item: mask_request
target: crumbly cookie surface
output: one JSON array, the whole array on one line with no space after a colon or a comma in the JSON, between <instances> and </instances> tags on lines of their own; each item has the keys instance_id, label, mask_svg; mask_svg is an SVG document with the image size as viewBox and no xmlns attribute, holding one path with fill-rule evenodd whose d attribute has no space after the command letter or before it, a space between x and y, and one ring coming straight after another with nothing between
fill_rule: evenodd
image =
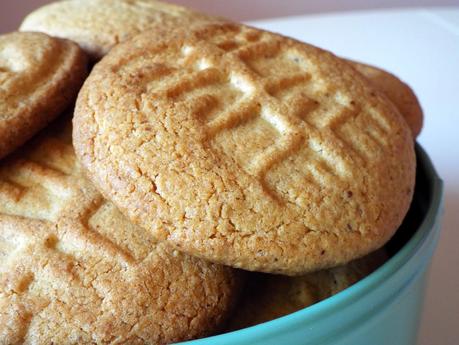
<instances>
[{"instance_id":1,"label":"crumbly cookie surface","mask_svg":"<svg viewBox=\"0 0 459 345\"><path fill-rule=\"evenodd\" d=\"M87 74L86 56L77 45L69 41L50 37L41 33L23 33L15 32L0 36L0 159L25 142L74 102L77 94Z\"/></svg>"},{"instance_id":2,"label":"crumbly cookie surface","mask_svg":"<svg viewBox=\"0 0 459 345\"><path fill-rule=\"evenodd\" d=\"M203 261L180 253L162 244L156 244L151 233L133 225L109 201L105 200L84 176L75 158L70 137L71 128L67 131L59 127L15 154L0 165L0 344L164 344L207 335L217 329L228 314L239 290L239 275L235 270Z\"/></svg>"},{"instance_id":3,"label":"crumbly cookie surface","mask_svg":"<svg viewBox=\"0 0 459 345\"><path fill-rule=\"evenodd\" d=\"M79 94L74 119L74 142L77 154L97 186L135 222L152 233L159 240L166 240L184 252L216 262L251 270L296 275L345 263L370 252L383 245L399 226L408 208L413 192L415 164L412 136L406 123L392 104L346 63L328 52L278 35L235 24L212 24L157 40L154 34L145 33L114 49L93 71Z\"/></svg>"},{"instance_id":4,"label":"crumbly cookie surface","mask_svg":"<svg viewBox=\"0 0 459 345\"><path fill-rule=\"evenodd\" d=\"M387 96L399 110L400 112L407 122L412 132L414 139L420 134L423 124L423 112L418 99L410 86L391 73L379 68L369 65L352 61L349 61L355 69L365 76L370 82Z\"/></svg>"},{"instance_id":5,"label":"crumbly cookie surface","mask_svg":"<svg viewBox=\"0 0 459 345\"><path fill-rule=\"evenodd\" d=\"M40 31L51 35L70 39L78 43L95 60L100 59L115 45L134 35L142 32L154 25L163 29L166 27L172 29L176 26L182 26L186 27L198 21L219 20L183 7L154 0L68 0L55 2L44 6L29 14L24 20L20 28L23 31Z\"/></svg>"}]
</instances>

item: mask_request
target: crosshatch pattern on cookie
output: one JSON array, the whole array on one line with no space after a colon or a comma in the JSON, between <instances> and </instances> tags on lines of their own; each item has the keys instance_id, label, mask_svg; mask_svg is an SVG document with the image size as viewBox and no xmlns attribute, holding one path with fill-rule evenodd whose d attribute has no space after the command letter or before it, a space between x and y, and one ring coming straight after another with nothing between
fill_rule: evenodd
<instances>
[{"instance_id":1,"label":"crosshatch pattern on cookie","mask_svg":"<svg viewBox=\"0 0 459 345\"><path fill-rule=\"evenodd\" d=\"M101 226L98 222L99 214L103 213L105 217L119 220L122 216L111 204L103 200L102 196L90 186L84 186L93 197L80 198L78 204L71 201L81 193L78 188L82 183L75 175L80 174L71 145L53 137L42 142L38 148L30 153L27 159L16 159L12 162L6 162L0 168L0 217L8 222L25 223L17 230L10 226L2 227L2 231L5 247L11 247L21 248L38 239L43 247L74 258L90 248L93 255L103 257L119 258L122 265L130 265L136 263L135 255L121 245L113 242L106 233L100 233ZM70 226L63 231L56 228L56 223L65 224L66 222L79 223L79 226ZM60 233L74 244L70 246L56 236ZM27 225L31 221L37 224L36 230L32 230ZM124 226L130 226L126 219ZM7 239L18 238L12 242ZM43 162L38 161L39 156Z\"/></svg>"},{"instance_id":2,"label":"crosshatch pattern on cookie","mask_svg":"<svg viewBox=\"0 0 459 345\"><path fill-rule=\"evenodd\" d=\"M96 67L80 93L76 108L74 139L78 154L93 180L133 221L187 253L236 267L275 273L297 274L346 262L380 246L394 232L411 197L414 159L409 132L394 108L355 71L340 59L325 51L281 36L234 24L208 24L160 37L151 31L117 47Z\"/></svg>"},{"instance_id":3,"label":"crosshatch pattern on cookie","mask_svg":"<svg viewBox=\"0 0 459 345\"><path fill-rule=\"evenodd\" d=\"M23 231L18 231L18 248L22 246L21 238L42 238L44 246L52 250L57 250L69 255L76 256L79 251L87 250L90 245L92 252L96 255L118 258L123 265L130 265L139 263L148 256L148 251L140 254L132 252L123 242L127 242L125 238L111 239L113 233L101 224L108 219L117 220L124 219L124 224L111 224L122 227L132 227L112 204L104 200L100 194L91 186L83 184L82 180L76 177L81 173L78 168L72 146L68 143L56 138L50 138L41 142L38 148L30 152L28 159L16 159L11 162L4 163L0 168L0 215L14 221L27 223L33 221L43 225L37 227L37 231L33 231L24 226ZM55 223L65 223L66 219L74 222L78 220L80 231L70 227L63 232L76 246L72 247L55 238L57 232ZM79 198L79 205L70 201L80 193L78 183L90 191L91 198ZM136 231L130 244L138 244L149 238ZM5 239L15 237L12 231ZM11 247L13 243L5 242L5 247ZM153 243L150 238L148 245ZM55 240L49 241L52 236Z\"/></svg>"},{"instance_id":4,"label":"crosshatch pattern on cookie","mask_svg":"<svg viewBox=\"0 0 459 345\"><path fill-rule=\"evenodd\" d=\"M4 199L0 206L0 213L22 216L29 218L53 221L57 220L61 208L70 195L70 191L72 187L68 185L66 175L61 171L48 167L33 161L19 161L10 166L4 166L0 168L0 198Z\"/></svg>"},{"instance_id":5,"label":"crosshatch pattern on cookie","mask_svg":"<svg viewBox=\"0 0 459 345\"><path fill-rule=\"evenodd\" d=\"M105 331L89 331L92 324L109 325L114 313L123 319L117 327L118 340L127 342L141 339L142 327L156 327L155 319L161 312L182 319L188 317L171 312L167 303L176 304L175 297L153 296L156 306L151 308L141 299L153 293L158 294L163 290L154 287L157 279L168 281L162 270L184 271L179 275L193 274L220 279L218 270L206 263L189 262L179 254L175 255L164 248L156 245L152 235L145 230L135 227L83 177L68 138L72 131L66 130L62 134L40 140L38 145L24 154L22 159L12 158L0 165L0 343L8 342L18 336L18 342L33 341L34 333L29 334L30 329L38 330L43 326L55 328L55 336L59 336L60 322L64 322L69 329L85 329L77 335L82 342L107 342ZM55 318L56 309L62 315L72 315L67 320ZM127 307L126 302L133 311L127 319L122 314ZM130 301L124 299L127 290L136 292ZM177 288L173 282L164 287L167 293ZM190 294L196 293L199 281L195 280ZM162 331L152 330L160 340ZM100 308L100 316L94 311Z\"/></svg>"},{"instance_id":6,"label":"crosshatch pattern on cookie","mask_svg":"<svg viewBox=\"0 0 459 345\"><path fill-rule=\"evenodd\" d=\"M335 89L332 84L323 81L314 63L302 52L265 37L262 33L242 27L233 40L222 40L218 34L207 38L205 46L209 52L208 44L214 44L221 50L207 56L202 54L203 48L187 45L176 51L177 57L176 62L166 63L161 60L161 51L155 51L154 62L143 99L161 98L172 99L176 102L185 102L190 105L192 115L200 120L207 134L205 139L232 159L248 173L258 178L268 194L298 205L299 197L284 189L283 185L294 184L310 184L311 188L335 184L340 181L349 184L353 177L353 163L365 166L372 156L388 143L385 138L391 126L378 116L371 116L371 109L364 108L360 103L344 93ZM300 163L305 168L298 177L287 172L292 165ZM343 159L343 150L352 151L352 160ZM367 112L365 123L359 124L361 112ZM140 63L136 59L127 63L132 67ZM282 182L278 175L288 182ZM240 145L241 140L247 144Z\"/></svg>"}]
</instances>

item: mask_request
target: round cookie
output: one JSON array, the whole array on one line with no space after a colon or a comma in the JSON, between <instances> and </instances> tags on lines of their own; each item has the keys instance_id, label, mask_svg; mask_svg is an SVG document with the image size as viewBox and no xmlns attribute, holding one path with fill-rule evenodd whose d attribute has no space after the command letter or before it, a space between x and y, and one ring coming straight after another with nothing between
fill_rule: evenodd
<instances>
[{"instance_id":1,"label":"round cookie","mask_svg":"<svg viewBox=\"0 0 459 345\"><path fill-rule=\"evenodd\" d=\"M20 27L20 31L35 31L44 32L50 35L70 39L76 42L95 60L100 59L115 45L155 25L163 29L168 28L172 29L177 26L187 27L192 24L199 21L213 21L218 19L191 10L183 7L154 0L68 0L55 2L44 6L34 11L26 17Z\"/></svg>"},{"instance_id":2,"label":"round cookie","mask_svg":"<svg viewBox=\"0 0 459 345\"><path fill-rule=\"evenodd\" d=\"M82 88L77 101L74 120L74 142L77 154L97 186L134 222L151 231L158 240L165 240L184 252L216 262L250 270L295 275L343 264L379 248L392 236L408 210L414 187L415 159L412 136L406 123L393 105L345 62L328 52L278 35L235 24L209 24L192 30L176 32L175 36L162 40L147 32L115 48L94 69Z\"/></svg>"},{"instance_id":3,"label":"round cookie","mask_svg":"<svg viewBox=\"0 0 459 345\"><path fill-rule=\"evenodd\" d=\"M421 131L423 123L423 111L417 98L412 89L408 85L392 74L379 68L365 64L352 61L348 61L354 68L367 78L370 82L387 96L399 110L407 122L415 139Z\"/></svg>"},{"instance_id":4,"label":"round cookie","mask_svg":"<svg viewBox=\"0 0 459 345\"><path fill-rule=\"evenodd\" d=\"M69 41L50 37L41 33L23 33L15 32L0 36L0 159L25 142L74 102L77 94L87 74L86 56L76 44Z\"/></svg>"},{"instance_id":5,"label":"round cookie","mask_svg":"<svg viewBox=\"0 0 459 345\"><path fill-rule=\"evenodd\" d=\"M342 266L310 273L302 276L293 277L265 274L254 274L250 276L241 301L228 323L227 330L231 331L248 327L275 319L307 307L321 301L338 293L361 280L374 271L386 261L388 256L382 249Z\"/></svg>"},{"instance_id":6,"label":"round cookie","mask_svg":"<svg viewBox=\"0 0 459 345\"><path fill-rule=\"evenodd\" d=\"M0 165L0 344L109 344L118 343L141 344L165 344L208 335L217 330L225 319L238 295L240 282L239 272L227 267L209 263L172 250L164 243L156 244L151 233L130 223L109 201L105 200L84 176L76 160L71 143L71 128L64 130L59 125L16 153Z\"/></svg>"}]
</instances>

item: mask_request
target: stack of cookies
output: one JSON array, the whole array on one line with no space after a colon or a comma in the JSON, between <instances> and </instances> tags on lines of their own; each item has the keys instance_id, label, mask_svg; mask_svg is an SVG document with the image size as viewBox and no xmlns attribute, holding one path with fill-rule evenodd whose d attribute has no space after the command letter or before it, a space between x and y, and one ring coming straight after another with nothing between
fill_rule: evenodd
<instances>
[{"instance_id":1,"label":"stack of cookies","mask_svg":"<svg viewBox=\"0 0 459 345\"><path fill-rule=\"evenodd\" d=\"M246 327L290 313L337 293L372 272L388 258L382 248L399 227L408 210L414 190L415 168L414 140L422 127L422 112L412 90L395 76L376 68L340 58L322 49L275 34L152 0L69 0L53 3L33 12L22 23L20 31L0 36L0 344L165 344Z\"/></svg>"}]
</instances>

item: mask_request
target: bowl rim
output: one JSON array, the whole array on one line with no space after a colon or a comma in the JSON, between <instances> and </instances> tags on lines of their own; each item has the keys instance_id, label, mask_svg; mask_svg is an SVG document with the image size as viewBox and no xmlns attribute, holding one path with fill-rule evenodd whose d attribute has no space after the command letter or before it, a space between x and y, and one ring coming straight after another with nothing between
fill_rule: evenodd
<instances>
[{"instance_id":1,"label":"bowl rim","mask_svg":"<svg viewBox=\"0 0 459 345\"><path fill-rule=\"evenodd\" d=\"M342 291L326 299L305 308L279 318L256 325L238 330L182 343L180 344L211 344L215 341L225 340L229 343L234 343L236 337L247 338L258 337L262 334L268 336L275 333L292 330L300 324L303 326L312 325L337 310L345 308L355 303L379 287L388 280L398 271L402 270L421 249L428 239L435 231L434 225L442 214L443 204L443 182L437 173L429 157L420 144L416 143L417 162L423 169L427 177L430 194L430 200L424 217L418 229L405 245L384 264L368 276ZM432 243L433 248L436 243Z\"/></svg>"}]
</instances>

